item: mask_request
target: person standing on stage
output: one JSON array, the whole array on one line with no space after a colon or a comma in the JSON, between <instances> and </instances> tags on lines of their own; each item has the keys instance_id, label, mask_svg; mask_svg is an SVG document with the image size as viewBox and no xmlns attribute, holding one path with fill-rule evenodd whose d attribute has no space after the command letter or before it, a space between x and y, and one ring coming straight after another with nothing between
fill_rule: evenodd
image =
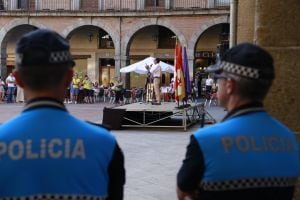
<instances>
[{"instance_id":1,"label":"person standing on stage","mask_svg":"<svg viewBox=\"0 0 300 200\"><path fill-rule=\"evenodd\" d=\"M154 58L153 62L155 63L153 65L149 70L152 75L153 79L153 82L154 90L155 94L156 102L151 103L155 105L160 105L161 103L160 87L161 75L161 67L159 63L160 63L160 59L158 58Z\"/></svg>"},{"instance_id":2,"label":"person standing on stage","mask_svg":"<svg viewBox=\"0 0 300 200\"><path fill-rule=\"evenodd\" d=\"M253 44L245 43L233 47L226 52L218 64L208 67L208 72L213 73L219 85L217 93L219 104L229 111L221 123L200 129L192 135L184 160L177 176L177 195L180 200L188 199L215 200L224 199L263 200L267 199L286 200L292 200L297 179L300 175L300 165L299 146L294 133L273 117L265 110L262 103L270 88L275 76L273 59L267 51Z\"/></svg>"},{"instance_id":3,"label":"person standing on stage","mask_svg":"<svg viewBox=\"0 0 300 200\"><path fill-rule=\"evenodd\" d=\"M0 199L28 199L85 200L90 199L109 200L122 200L125 181L124 156L115 138L108 130L94 124L85 122L76 118L69 113L63 103L66 89L72 81L74 62L70 52L70 47L67 40L55 32L47 29L37 29L22 36L16 45L16 67L13 73L19 86L23 88L27 102L21 113L16 117L0 125Z\"/></svg>"}]
</instances>

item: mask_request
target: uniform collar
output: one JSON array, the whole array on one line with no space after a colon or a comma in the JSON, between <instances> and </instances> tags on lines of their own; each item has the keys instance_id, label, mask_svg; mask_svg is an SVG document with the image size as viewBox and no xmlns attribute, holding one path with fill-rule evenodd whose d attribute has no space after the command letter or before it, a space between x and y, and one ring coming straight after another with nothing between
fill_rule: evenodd
<instances>
[{"instance_id":1,"label":"uniform collar","mask_svg":"<svg viewBox=\"0 0 300 200\"><path fill-rule=\"evenodd\" d=\"M265 110L262 103L260 102L254 101L256 102L250 102L252 103L245 104L237 108L236 108L229 112L227 114L223 119L222 122L237 116L245 114L252 112L261 112L261 111L265 112Z\"/></svg>"},{"instance_id":2,"label":"uniform collar","mask_svg":"<svg viewBox=\"0 0 300 200\"><path fill-rule=\"evenodd\" d=\"M44 107L50 107L62 110L67 112L67 110L64 104L60 101L56 99L52 98L43 97L41 98L35 98L29 101L28 101L24 107L22 112L24 112L32 109Z\"/></svg>"}]
</instances>

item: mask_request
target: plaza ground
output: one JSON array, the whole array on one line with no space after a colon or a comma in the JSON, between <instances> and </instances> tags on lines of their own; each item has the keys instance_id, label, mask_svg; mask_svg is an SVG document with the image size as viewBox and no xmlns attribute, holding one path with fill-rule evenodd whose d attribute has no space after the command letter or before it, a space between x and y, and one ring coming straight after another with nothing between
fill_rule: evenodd
<instances>
[{"instance_id":1,"label":"plaza ground","mask_svg":"<svg viewBox=\"0 0 300 200\"><path fill-rule=\"evenodd\" d=\"M116 137L125 155L126 178L125 193L125 200L176 200L176 175L186 151L186 145L188 144L191 133L200 128L200 124L196 124L185 131L181 129L160 128L142 129L141 128L117 130L111 131ZM101 104L67 104L66 106L70 113L81 119L97 123L101 123L103 115L103 108L113 106L110 104L99 103ZM24 104L2 104L0 106L0 123L7 121L22 111ZM221 107L212 106L205 109L219 122L226 113Z\"/></svg>"}]
</instances>

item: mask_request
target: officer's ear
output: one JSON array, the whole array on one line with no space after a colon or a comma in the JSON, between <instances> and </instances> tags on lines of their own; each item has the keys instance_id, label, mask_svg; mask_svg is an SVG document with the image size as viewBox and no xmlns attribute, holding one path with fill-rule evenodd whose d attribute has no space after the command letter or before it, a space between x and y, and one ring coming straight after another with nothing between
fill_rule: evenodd
<instances>
[{"instance_id":1,"label":"officer's ear","mask_svg":"<svg viewBox=\"0 0 300 200\"><path fill-rule=\"evenodd\" d=\"M22 80L20 73L17 69L14 69L12 73L15 78L16 82L16 84L22 88L24 88L24 82Z\"/></svg>"},{"instance_id":2,"label":"officer's ear","mask_svg":"<svg viewBox=\"0 0 300 200\"><path fill-rule=\"evenodd\" d=\"M235 92L236 88L236 83L234 79L227 79L226 82L226 93L229 94L233 94Z\"/></svg>"}]
</instances>

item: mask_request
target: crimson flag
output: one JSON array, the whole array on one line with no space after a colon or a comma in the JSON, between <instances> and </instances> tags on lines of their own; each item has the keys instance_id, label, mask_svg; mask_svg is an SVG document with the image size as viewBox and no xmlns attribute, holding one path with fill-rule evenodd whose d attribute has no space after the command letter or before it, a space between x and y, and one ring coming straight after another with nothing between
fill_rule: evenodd
<instances>
[{"instance_id":1,"label":"crimson flag","mask_svg":"<svg viewBox=\"0 0 300 200\"><path fill-rule=\"evenodd\" d=\"M182 49L181 45L176 42L175 51L175 59L174 61L175 65L175 70L174 75L175 79L174 82L175 98L177 102L182 101L182 99L186 96L185 91L185 83L183 71L182 51Z\"/></svg>"}]
</instances>

